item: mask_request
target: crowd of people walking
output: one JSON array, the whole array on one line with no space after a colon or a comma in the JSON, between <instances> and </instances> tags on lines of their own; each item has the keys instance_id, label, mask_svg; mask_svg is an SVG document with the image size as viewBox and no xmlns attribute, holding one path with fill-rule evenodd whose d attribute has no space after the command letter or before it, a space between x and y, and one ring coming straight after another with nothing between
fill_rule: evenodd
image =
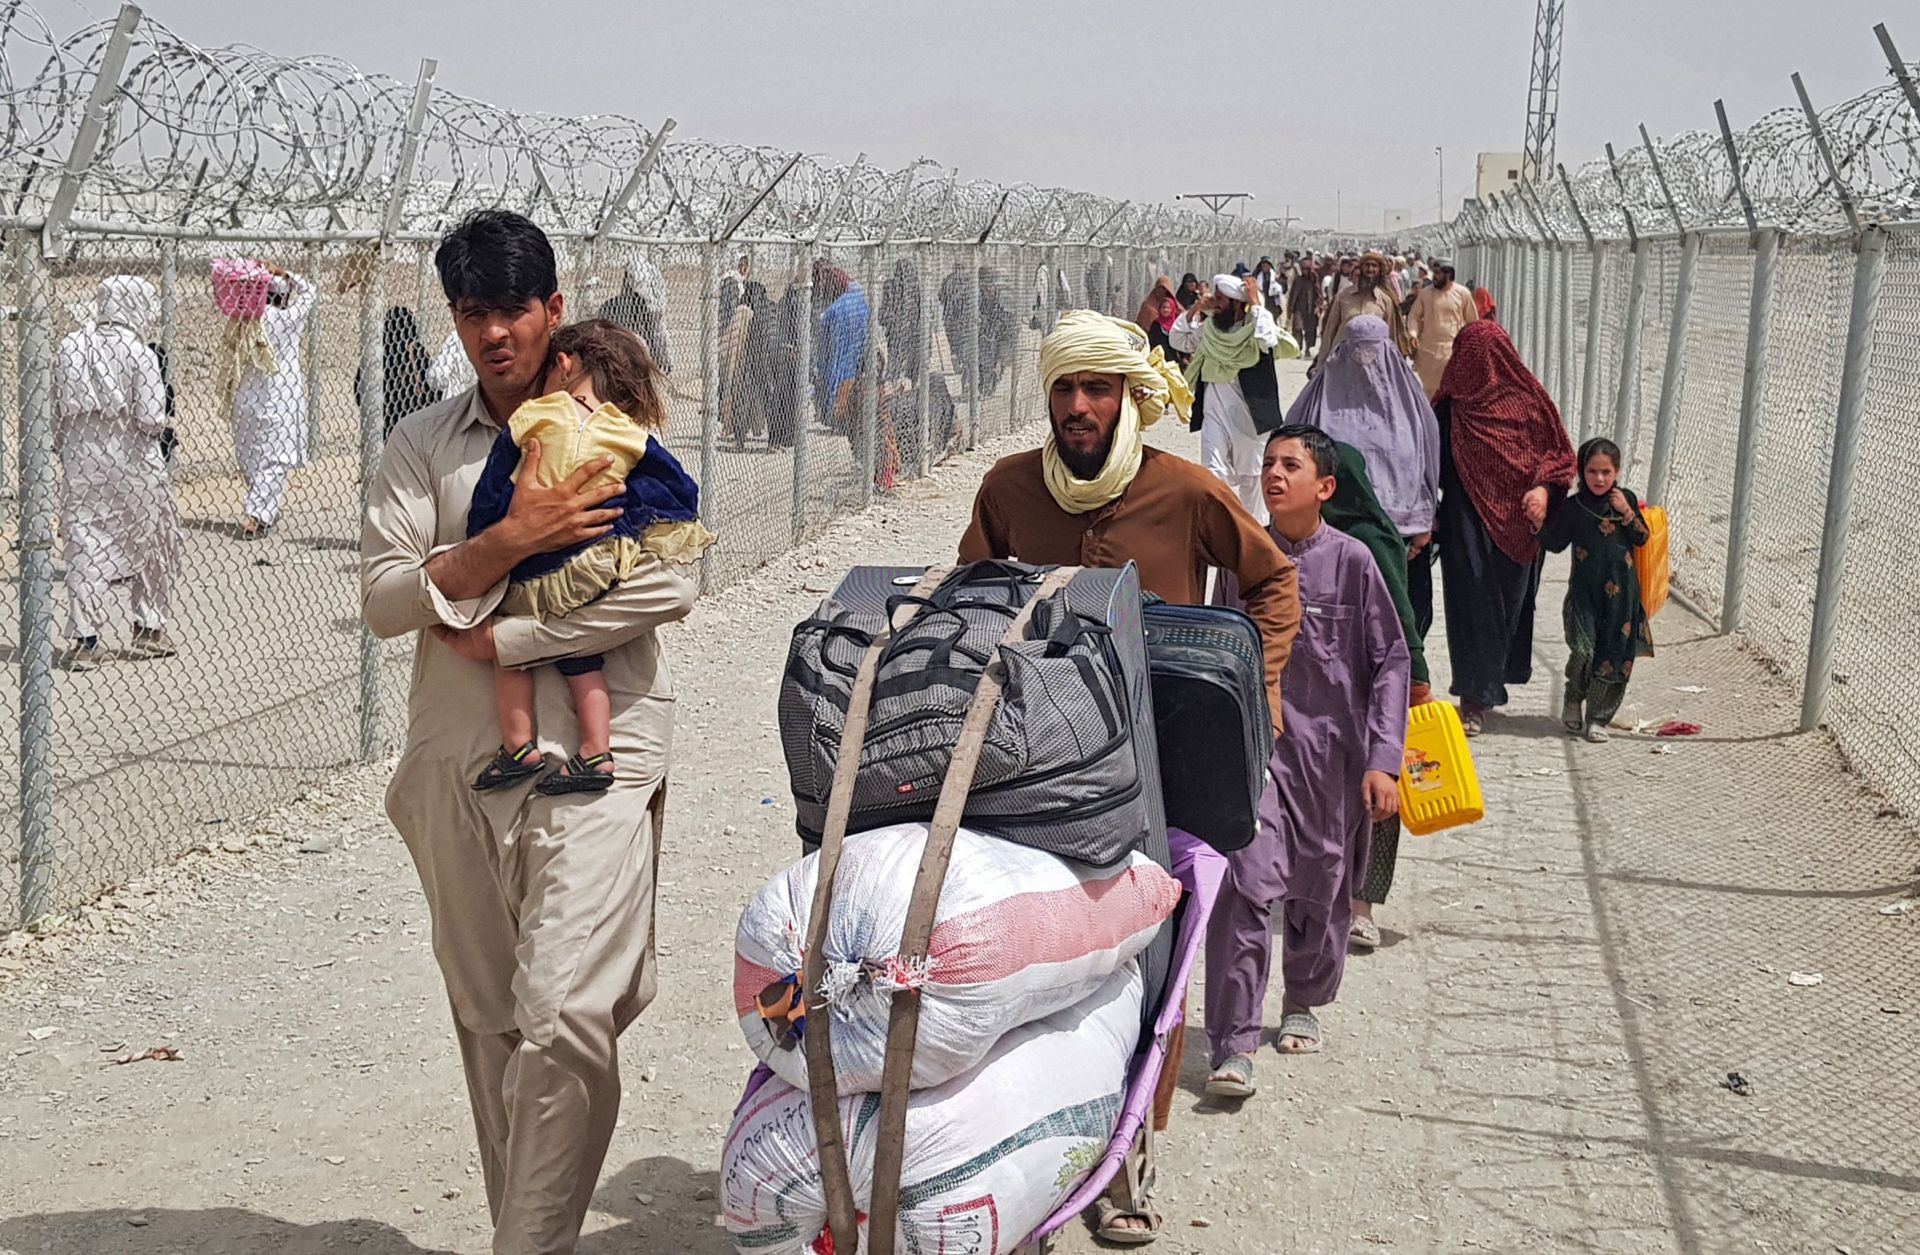
<instances>
[{"instance_id":1,"label":"crowd of people walking","mask_svg":"<svg viewBox=\"0 0 1920 1255\"><path fill-rule=\"evenodd\" d=\"M1045 274L1028 325L1037 330L1045 441L986 473L958 557L1137 568L1143 590L1169 603L1240 606L1258 627L1275 746L1253 840L1229 856L1230 874L1206 942L1207 1093L1234 1102L1254 1096L1270 977L1280 973L1279 1051L1318 1053L1350 950L1374 949L1399 860L1398 790L1409 711L1431 700L1435 561L1443 584L1448 681L1466 734L1477 737L1532 677L1536 605L1546 553L1571 550L1565 726L1600 742L1652 637L1631 565L1650 528L1610 442L1571 448L1559 413L1477 291L1446 260L1367 254L1341 258L1291 254L1210 277L1154 278L1131 321L1072 305L1064 274ZM436 256L455 331L431 351L410 308L386 309L377 414L388 452L368 493L363 569L364 618L378 636L419 634L410 737L388 800L423 876L479 1129L488 1196L505 1249L570 1250L600 1168L620 1094L614 1042L654 992L650 916L672 723L657 627L685 615L695 595L688 564L708 542L696 487L662 444L674 351L666 276L637 254L593 320L568 325L550 244L524 217L491 211L463 222ZM1020 369L1018 322L996 272L964 263L928 291L919 266L899 262L875 292L824 259L774 285L743 255L715 275L715 416L734 448L791 446L802 423L875 446L876 483L891 488L909 431L955 440L953 394L928 360L942 347L962 386L990 396ZM55 437L62 466L71 668L98 667L112 621L131 618L130 658L166 658L183 545L168 467L173 407L151 281L121 274L99 284L93 319L60 342ZM218 358L244 496L236 536L267 536L310 444L305 341L318 297L312 278L264 263L237 263ZM510 786L542 774L542 739L567 762L536 793L596 793L589 809L534 808ZM1168 415L1199 431L1198 462L1145 445L1143 431ZM1105 1202L1096 1224L1116 1241L1150 1240L1161 1218ZM598 441L544 465L537 436L577 425ZM1284 405L1275 361L1305 354L1308 384ZM1177 1039L1153 1113L1164 1127L1179 1069ZM1114 274L1086 276L1112 310Z\"/></svg>"}]
</instances>

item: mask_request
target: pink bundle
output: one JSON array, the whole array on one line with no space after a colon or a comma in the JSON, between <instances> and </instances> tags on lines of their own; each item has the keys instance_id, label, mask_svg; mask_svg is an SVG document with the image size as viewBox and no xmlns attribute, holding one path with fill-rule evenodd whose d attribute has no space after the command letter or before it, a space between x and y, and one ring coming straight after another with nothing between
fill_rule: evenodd
<instances>
[{"instance_id":1,"label":"pink bundle","mask_svg":"<svg viewBox=\"0 0 1920 1255\"><path fill-rule=\"evenodd\" d=\"M260 319L266 309L273 276L265 264L259 261L237 258L215 258L211 263L211 277L215 304L220 313L230 318Z\"/></svg>"}]
</instances>

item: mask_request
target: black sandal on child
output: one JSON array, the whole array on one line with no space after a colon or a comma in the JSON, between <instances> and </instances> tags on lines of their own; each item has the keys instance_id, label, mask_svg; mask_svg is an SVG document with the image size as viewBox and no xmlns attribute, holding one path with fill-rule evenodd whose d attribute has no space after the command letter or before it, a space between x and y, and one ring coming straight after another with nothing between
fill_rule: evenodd
<instances>
[{"instance_id":1,"label":"black sandal on child","mask_svg":"<svg viewBox=\"0 0 1920 1255\"><path fill-rule=\"evenodd\" d=\"M544 766L543 759L534 742L529 741L512 753L503 748L475 780L472 787L477 791L489 791L506 787L525 780L540 773Z\"/></svg>"},{"instance_id":2,"label":"black sandal on child","mask_svg":"<svg viewBox=\"0 0 1920 1255\"><path fill-rule=\"evenodd\" d=\"M612 772L597 770L603 765L611 767L613 756L607 753L583 759L578 753L572 756L561 771L543 778L534 788L535 793L551 796L579 793L596 793L606 791L613 782Z\"/></svg>"}]
</instances>

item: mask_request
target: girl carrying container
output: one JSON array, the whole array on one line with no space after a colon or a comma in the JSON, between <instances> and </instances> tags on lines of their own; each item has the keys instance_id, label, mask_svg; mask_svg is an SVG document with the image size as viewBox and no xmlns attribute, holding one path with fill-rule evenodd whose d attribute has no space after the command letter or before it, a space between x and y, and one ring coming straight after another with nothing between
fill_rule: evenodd
<instances>
[{"instance_id":1,"label":"girl carrying container","mask_svg":"<svg viewBox=\"0 0 1920 1255\"><path fill-rule=\"evenodd\" d=\"M1569 648L1562 719L1565 726L1594 744L1609 740L1607 726L1620 708L1636 658L1653 655L1653 646L1632 553L1646 542L1650 532L1635 494L1617 483L1622 455L1613 441L1597 438L1585 442L1577 453L1581 484L1554 515L1540 537L1545 549L1556 552L1572 548L1572 562L1563 620Z\"/></svg>"}]
</instances>

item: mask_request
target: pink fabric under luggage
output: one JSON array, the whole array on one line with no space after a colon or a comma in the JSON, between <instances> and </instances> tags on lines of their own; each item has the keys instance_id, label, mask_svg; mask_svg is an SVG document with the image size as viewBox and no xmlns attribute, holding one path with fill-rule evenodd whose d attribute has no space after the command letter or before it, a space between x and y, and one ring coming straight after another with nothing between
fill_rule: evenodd
<instances>
[{"instance_id":1,"label":"pink fabric under luggage","mask_svg":"<svg viewBox=\"0 0 1920 1255\"><path fill-rule=\"evenodd\" d=\"M211 280L215 305L221 314L229 318L260 318L266 309L273 276L265 264L255 260L236 258L215 258L211 263Z\"/></svg>"}]
</instances>

